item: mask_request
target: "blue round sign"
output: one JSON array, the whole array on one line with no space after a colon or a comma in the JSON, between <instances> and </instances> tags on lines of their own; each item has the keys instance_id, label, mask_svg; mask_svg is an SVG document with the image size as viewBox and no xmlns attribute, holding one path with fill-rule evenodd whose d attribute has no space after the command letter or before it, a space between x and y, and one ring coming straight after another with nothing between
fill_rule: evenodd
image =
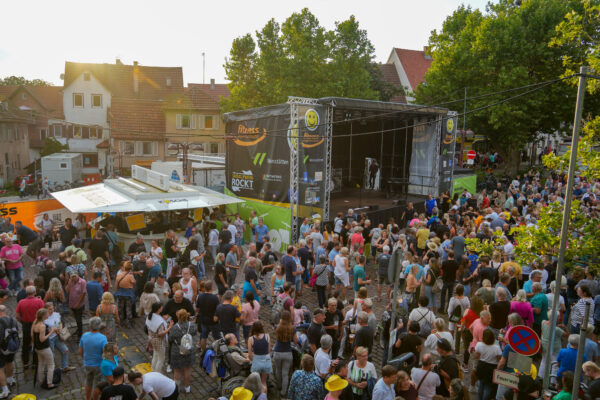
<instances>
[{"instance_id":1,"label":"blue round sign","mask_svg":"<svg viewBox=\"0 0 600 400\"><path fill-rule=\"evenodd\" d=\"M526 326L514 326L505 334L509 344L513 350L519 354L527 356L531 356L537 353L540 348L540 341L538 335L530 328Z\"/></svg>"}]
</instances>

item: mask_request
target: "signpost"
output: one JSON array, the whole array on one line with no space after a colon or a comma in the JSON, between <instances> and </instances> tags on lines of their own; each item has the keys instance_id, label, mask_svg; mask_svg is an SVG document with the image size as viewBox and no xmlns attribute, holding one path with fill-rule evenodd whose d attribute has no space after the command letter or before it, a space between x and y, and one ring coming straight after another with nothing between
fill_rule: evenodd
<instances>
[{"instance_id":1,"label":"signpost","mask_svg":"<svg viewBox=\"0 0 600 400\"><path fill-rule=\"evenodd\" d=\"M538 336L531 328L524 326L515 326L508 331L506 337L512 349L519 354L526 356L531 356L537 353L540 348L540 341Z\"/></svg>"},{"instance_id":2,"label":"signpost","mask_svg":"<svg viewBox=\"0 0 600 400\"><path fill-rule=\"evenodd\" d=\"M473 150L469 150L467 153L467 162L469 165L473 165L476 157L476 152Z\"/></svg>"},{"instance_id":3,"label":"signpost","mask_svg":"<svg viewBox=\"0 0 600 400\"><path fill-rule=\"evenodd\" d=\"M505 386L513 389L518 390L519 379L517 374L506 372L495 368L493 375L493 383Z\"/></svg>"}]
</instances>

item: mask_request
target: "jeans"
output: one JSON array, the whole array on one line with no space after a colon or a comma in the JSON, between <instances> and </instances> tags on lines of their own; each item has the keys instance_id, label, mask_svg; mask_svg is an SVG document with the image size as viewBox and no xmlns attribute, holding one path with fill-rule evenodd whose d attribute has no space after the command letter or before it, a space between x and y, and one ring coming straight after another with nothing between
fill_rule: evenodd
<instances>
[{"instance_id":1,"label":"jeans","mask_svg":"<svg viewBox=\"0 0 600 400\"><path fill-rule=\"evenodd\" d=\"M448 301L448 303L450 299L453 295L453 292L455 284L455 282L445 282L444 280L441 292L440 308L438 309L442 310L446 310L446 306L445 301L447 295Z\"/></svg>"},{"instance_id":2,"label":"jeans","mask_svg":"<svg viewBox=\"0 0 600 400\"><path fill-rule=\"evenodd\" d=\"M433 286L431 286L425 285L425 294L429 301L429 309L437 309L437 306L436 301L437 297L435 293L432 292Z\"/></svg>"},{"instance_id":3,"label":"jeans","mask_svg":"<svg viewBox=\"0 0 600 400\"><path fill-rule=\"evenodd\" d=\"M206 275L204 261L203 257L198 263L198 265L196 265L197 276L199 280L203 279Z\"/></svg>"},{"instance_id":4,"label":"jeans","mask_svg":"<svg viewBox=\"0 0 600 400\"><path fill-rule=\"evenodd\" d=\"M317 291L318 299L318 303L320 308L325 308L327 305L327 286L323 286L315 285Z\"/></svg>"},{"instance_id":5,"label":"jeans","mask_svg":"<svg viewBox=\"0 0 600 400\"><path fill-rule=\"evenodd\" d=\"M471 284L464 284L464 296L469 297L470 297L471 290ZM449 297L451 297L450 295Z\"/></svg>"},{"instance_id":6,"label":"jeans","mask_svg":"<svg viewBox=\"0 0 600 400\"><path fill-rule=\"evenodd\" d=\"M230 268L230 272L227 277L227 283L230 288L235 282L237 275L237 270L233 268Z\"/></svg>"},{"instance_id":7,"label":"jeans","mask_svg":"<svg viewBox=\"0 0 600 400\"><path fill-rule=\"evenodd\" d=\"M292 352L273 352L273 359L275 370L275 380L280 390L281 397L285 397L287 394L288 385L289 381L289 374L293 361L293 356Z\"/></svg>"},{"instance_id":8,"label":"jeans","mask_svg":"<svg viewBox=\"0 0 600 400\"><path fill-rule=\"evenodd\" d=\"M75 309L76 308L71 308L73 314L76 321L77 329L77 333L78 339L82 337L83 331L83 326L82 319L83 315L84 307L82 307Z\"/></svg>"},{"instance_id":9,"label":"jeans","mask_svg":"<svg viewBox=\"0 0 600 400\"><path fill-rule=\"evenodd\" d=\"M271 278L274 272L270 271L265 274L264 281L264 291L266 294L265 298L270 302L271 300Z\"/></svg>"},{"instance_id":10,"label":"jeans","mask_svg":"<svg viewBox=\"0 0 600 400\"><path fill-rule=\"evenodd\" d=\"M43 383L44 375L46 376L46 383L50 386L53 382L53 376L55 367L54 358L52 351L49 347L41 350L36 350L38 358L37 377L38 382Z\"/></svg>"},{"instance_id":11,"label":"jeans","mask_svg":"<svg viewBox=\"0 0 600 400\"><path fill-rule=\"evenodd\" d=\"M14 269L9 269L7 268L8 275L9 277L10 283L8 287L9 290L18 290L20 281L23 279L23 269L24 268L21 267Z\"/></svg>"},{"instance_id":12,"label":"jeans","mask_svg":"<svg viewBox=\"0 0 600 400\"><path fill-rule=\"evenodd\" d=\"M494 390L494 386L496 386L491 382L484 382L480 380L479 379L478 386L478 400L489 400Z\"/></svg>"},{"instance_id":13,"label":"jeans","mask_svg":"<svg viewBox=\"0 0 600 400\"><path fill-rule=\"evenodd\" d=\"M66 344L62 340L61 342L60 338L56 335L48 340L52 351L56 348L61 355L61 368L64 369L68 367L69 350Z\"/></svg>"},{"instance_id":14,"label":"jeans","mask_svg":"<svg viewBox=\"0 0 600 400\"><path fill-rule=\"evenodd\" d=\"M32 349L32 339L30 334L33 322L22 322L23 341L22 348L22 354L21 354L23 365L28 365L29 363L31 353Z\"/></svg>"}]
</instances>

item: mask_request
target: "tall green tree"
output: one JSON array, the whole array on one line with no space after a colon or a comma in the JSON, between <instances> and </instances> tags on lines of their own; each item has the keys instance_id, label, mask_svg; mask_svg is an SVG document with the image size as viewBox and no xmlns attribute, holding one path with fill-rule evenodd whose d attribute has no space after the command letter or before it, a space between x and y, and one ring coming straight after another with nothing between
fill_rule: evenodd
<instances>
[{"instance_id":1,"label":"tall green tree","mask_svg":"<svg viewBox=\"0 0 600 400\"><path fill-rule=\"evenodd\" d=\"M40 157L42 157L56 153L59 153L69 149L68 144L61 144L58 140L53 137L49 137L44 140L43 147L40 152Z\"/></svg>"},{"instance_id":2,"label":"tall green tree","mask_svg":"<svg viewBox=\"0 0 600 400\"><path fill-rule=\"evenodd\" d=\"M501 0L496 4L489 4L486 13L462 6L446 19L440 32L434 31L429 41L433 64L425 78L426 82L418 87L416 97L418 102L431 104L458 97L456 92L466 86L470 97L504 90L559 78L563 71L561 65L564 52L560 49L549 46L558 26L569 10L569 3L562 0ZM574 91L565 83L557 83L509 102L502 103L467 115L467 126L477 133L486 135L494 149L499 152L505 161L506 172L512 174L517 171L520 150L541 132L562 131L572 112L574 101ZM468 101L468 109L473 110L495 103L505 98L522 92L514 92Z\"/></svg>"},{"instance_id":3,"label":"tall green tree","mask_svg":"<svg viewBox=\"0 0 600 400\"><path fill-rule=\"evenodd\" d=\"M374 71L374 47L354 16L345 21L337 22L333 30L326 30L308 9L304 8L299 12L294 13L281 24L272 19L260 30L255 33L256 39L250 34L235 39L228 58L224 65L231 93L229 99L221 99L222 110L229 111L285 102L288 96L298 96L315 98L327 96L337 96L375 99L390 98L396 92L384 83L381 74Z\"/></svg>"},{"instance_id":4,"label":"tall green tree","mask_svg":"<svg viewBox=\"0 0 600 400\"><path fill-rule=\"evenodd\" d=\"M50 86L53 85L49 82L39 79L28 80L21 76L9 76L0 80L0 86L16 85L33 86Z\"/></svg>"}]
</instances>

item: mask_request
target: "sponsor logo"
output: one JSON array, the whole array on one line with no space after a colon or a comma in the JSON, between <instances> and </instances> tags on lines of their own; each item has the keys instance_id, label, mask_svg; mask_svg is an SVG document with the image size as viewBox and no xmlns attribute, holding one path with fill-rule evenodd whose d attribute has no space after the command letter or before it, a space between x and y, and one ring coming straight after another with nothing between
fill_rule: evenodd
<instances>
[{"instance_id":1,"label":"sponsor logo","mask_svg":"<svg viewBox=\"0 0 600 400\"><path fill-rule=\"evenodd\" d=\"M454 128L454 120L451 118L447 120L446 124L446 128L448 133L452 133L452 132Z\"/></svg>"},{"instance_id":2,"label":"sponsor logo","mask_svg":"<svg viewBox=\"0 0 600 400\"><path fill-rule=\"evenodd\" d=\"M253 163L256 167L257 163L261 167L266 157L266 153L257 153L254 158Z\"/></svg>"},{"instance_id":3,"label":"sponsor logo","mask_svg":"<svg viewBox=\"0 0 600 400\"><path fill-rule=\"evenodd\" d=\"M291 150L297 149L299 139L303 148L313 148L318 146L324 143L324 137L318 133L311 133L308 131L300 131L297 123L295 124L290 123L288 130L288 144ZM317 124L314 128L315 131L318 126L318 121ZM307 127L308 130L308 124Z\"/></svg>"},{"instance_id":4,"label":"sponsor logo","mask_svg":"<svg viewBox=\"0 0 600 400\"><path fill-rule=\"evenodd\" d=\"M263 181L281 182L282 181L282 177L281 175L267 174L263 174L262 177Z\"/></svg>"},{"instance_id":5,"label":"sponsor logo","mask_svg":"<svg viewBox=\"0 0 600 400\"><path fill-rule=\"evenodd\" d=\"M252 171L248 170L243 170L240 172L233 172L231 180L231 187L232 191L237 192L244 190L253 190L254 179Z\"/></svg>"},{"instance_id":6,"label":"sponsor logo","mask_svg":"<svg viewBox=\"0 0 600 400\"><path fill-rule=\"evenodd\" d=\"M0 208L0 216L12 215L16 215L17 213L17 207L11 207L9 208Z\"/></svg>"},{"instance_id":7,"label":"sponsor logo","mask_svg":"<svg viewBox=\"0 0 600 400\"><path fill-rule=\"evenodd\" d=\"M318 128L320 119L319 115L316 110L315 110L311 108L307 110L304 117L305 121L306 127L309 131L314 131Z\"/></svg>"},{"instance_id":8,"label":"sponsor logo","mask_svg":"<svg viewBox=\"0 0 600 400\"><path fill-rule=\"evenodd\" d=\"M289 160L281 159L273 159L267 158L266 160L267 164L286 165L290 164L289 163Z\"/></svg>"},{"instance_id":9,"label":"sponsor logo","mask_svg":"<svg viewBox=\"0 0 600 400\"><path fill-rule=\"evenodd\" d=\"M238 135L236 139L234 139L234 143L240 146L249 147L257 144L266 138L267 131L266 128L255 127L251 128L245 126L244 124L240 123L237 127L236 134Z\"/></svg>"}]
</instances>

